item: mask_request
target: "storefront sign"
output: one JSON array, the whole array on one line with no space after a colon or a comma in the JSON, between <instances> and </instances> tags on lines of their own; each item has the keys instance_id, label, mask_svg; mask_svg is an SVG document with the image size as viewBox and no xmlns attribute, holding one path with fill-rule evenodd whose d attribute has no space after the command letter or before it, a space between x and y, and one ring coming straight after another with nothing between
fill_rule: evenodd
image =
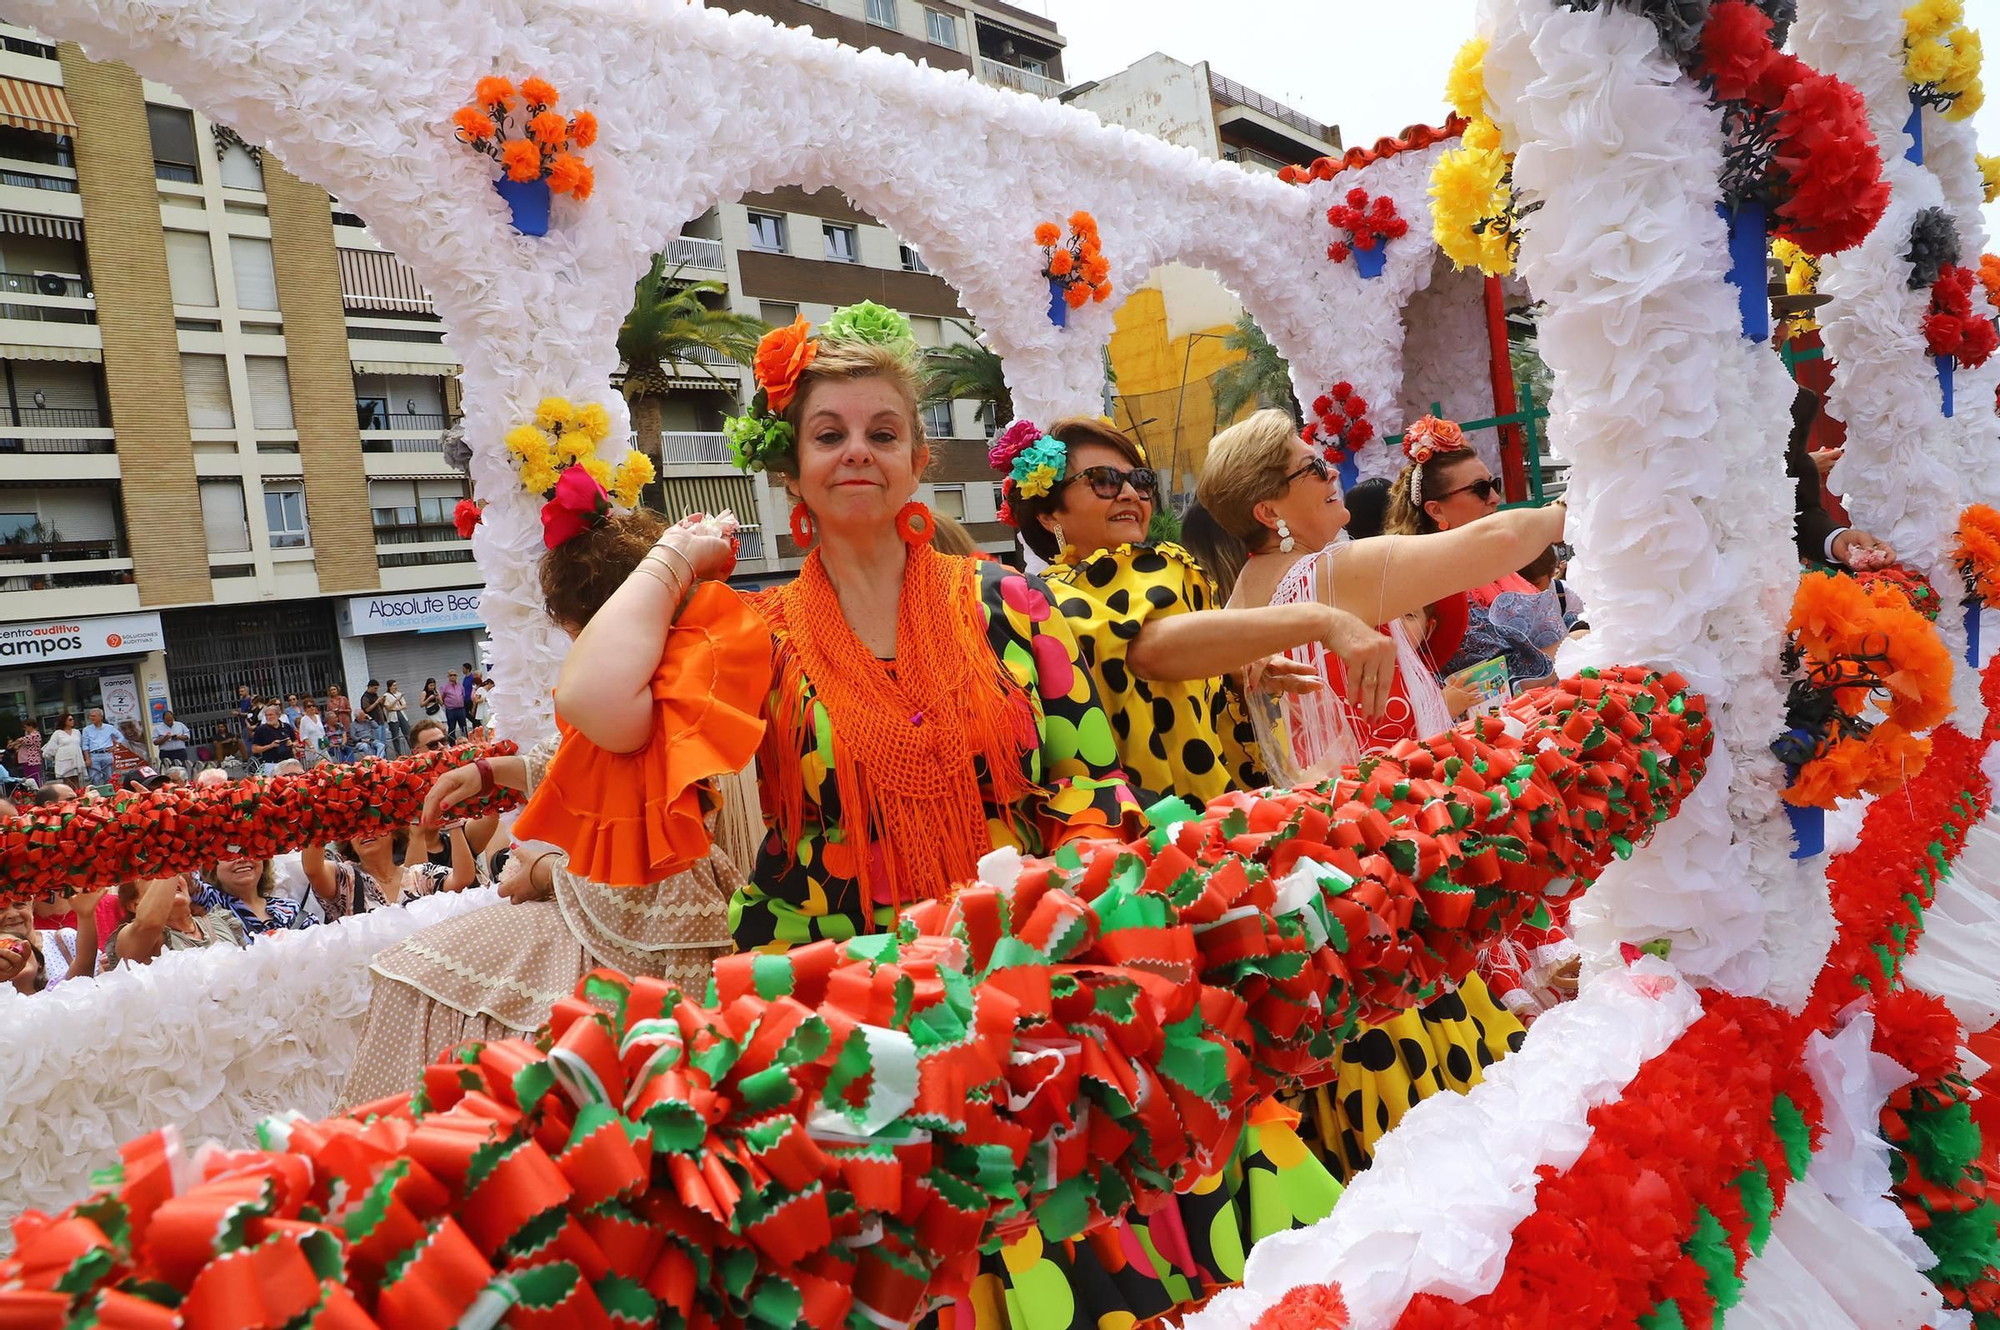
<instances>
[{"instance_id":1,"label":"storefront sign","mask_svg":"<svg viewBox=\"0 0 2000 1330\"><path fill-rule=\"evenodd\" d=\"M350 597L340 609L340 631L344 637L400 632L482 628L479 588L430 591Z\"/></svg>"},{"instance_id":2,"label":"storefront sign","mask_svg":"<svg viewBox=\"0 0 2000 1330\"><path fill-rule=\"evenodd\" d=\"M147 681L148 712L152 725L157 726L164 723L165 713L168 709L168 690L166 680L156 677Z\"/></svg>"},{"instance_id":3,"label":"storefront sign","mask_svg":"<svg viewBox=\"0 0 2000 1330\"><path fill-rule=\"evenodd\" d=\"M0 624L0 668L51 661L140 654L164 648L164 634L158 613L135 613L63 620L27 621Z\"/></svg>"},{"instance_id":4,"label":"storefront sign","mask_svg":"<svg viewBox=\"0 0 2000 1330\"><path fill-rule=\"evenodd\" d=\"M106 672L98 675L105 721L119 731L121 738L114 748L113 776L121 778L147 761L149 751L141 721L140 695L135 676L130 672Z\"/></svg>"}]
</instances>

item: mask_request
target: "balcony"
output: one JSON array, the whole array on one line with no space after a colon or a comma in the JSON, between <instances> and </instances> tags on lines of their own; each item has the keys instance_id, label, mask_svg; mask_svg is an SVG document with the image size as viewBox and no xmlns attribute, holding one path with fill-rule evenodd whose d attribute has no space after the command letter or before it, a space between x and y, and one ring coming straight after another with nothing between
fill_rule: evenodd
<instances>
[{"instance_id":1,"label":"balcony","mask_svg":"<svg viewBox=\"0 0 2000 1330\"><path fill-rule=\"evenodd\" d=\"M1211 70L1210 75L1211 94L1216 101L1229 105L1246 108L1292 128L1317 142L1339 145L1338 128L1317 121L1306 115Z\"/></svg>"},{"instance_id":2,"label":"balcony","mask_svg":"<svg viewBox=\"0 0 2000 1330\"><path fill-rule=\"evenodd\" d=\"M980 76L983 81L1034 96L1049 99L1059 98L1066 89L1066 85L1060 81L994 59L982 57L979 61Z\"/></svg>"},{"instance_id":3,"label":"balcony","mask_svg":"<svg viewBox=\"0 0 2000 1330\"><path fill-rule=\"evenodd\" d=\"M78 193L78 185L75 176L60 176L25 170L15 167L0 166L0 185L70 194Z\"/></svg>"},{"instance_id":4,"label":"balcony","mask_svg":"<svg viewBox=\"0 0 2000 1330\"><path fill-rule=\"evenodd\" d=\"M719 432L663 432L660 457L663 466L682 465L732 465L733 459L726 434Z\"/></svg>"},{"instance_id":5,"label":"balcony","mask_svg":"<svg viewBox=\"0 0 2000 1330\"><path fill-rule=\"evenodd\" d=\"M724 249L722 241L698 237L680 236L671 239L663 252L667 271L683 268L717 272L727 271Z\"/></svg>"},{"instance_id":6,"label":"balcony","mask_svg":"<svg viewBox=\"0 0 2000 1330\"><path fill-rule=\"evenodd\" d=\"M11 617L29 617L42 613L70 614L111 612L139 607L133 562L121 541L58 541L43 543L17 543L0 545L0 594L6 595L6 613Z\"/></svg>"},{"instance_id":7,"label":"balcony","mask_svg":"<svg viewBox=\"0 0 2000 1330\"><path fill-rule=\"evenodd\" d=\"M363 453L442 453L442 433L459 418L442 413L391 413L370 409L368 405L358 404Z\"/></svg>"}]
</instances>

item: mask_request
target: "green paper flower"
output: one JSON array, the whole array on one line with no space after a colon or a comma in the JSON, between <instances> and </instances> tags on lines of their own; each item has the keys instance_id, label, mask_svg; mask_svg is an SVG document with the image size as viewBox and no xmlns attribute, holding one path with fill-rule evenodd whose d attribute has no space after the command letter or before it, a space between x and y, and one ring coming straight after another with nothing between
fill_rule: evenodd
<instances>
[{"instance_id":1,"label":"green paper flower","mask_svg":"<svg viewBox=\"0 0 2000 1330\"><path fill-rule=\"evenodd\" d=\"M877 345L915 348L915 337L911 322L901 313L870 301L864 301L836 311L822 327L822 336L832 339L858 341Z\"/></svg>"}]
</instances>

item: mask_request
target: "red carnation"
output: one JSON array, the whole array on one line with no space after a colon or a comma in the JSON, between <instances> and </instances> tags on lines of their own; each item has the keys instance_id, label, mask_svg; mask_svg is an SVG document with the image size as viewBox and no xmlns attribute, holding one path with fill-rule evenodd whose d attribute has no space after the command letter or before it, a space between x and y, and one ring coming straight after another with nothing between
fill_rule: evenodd
<instances>
[{"instance_id":1,"label":"red carnation","mask_svg":"<svg viewBox=\"0 0 2000 1330\"><path fill-rule=\"evenodd\" d=\"M1357 250L1371 251L1375 249L1377 242L1377 238L1373 232L1364 229L1354 234L1353 245Z\"/></svg>"},{"instance_id":2,"label":"red carnation","mask_svg":"<svg viewBox=\"0 0 2000 1330\"><path fill-rule=\"evenodd\" d=\"M1316 422L1309 422L1303 427L1302 438L1309 443L1317 442L1320 431L1320 425Z\"/></svg>"},{"instance_id":3,"label":"red carnation","mask_svg":"<svg viewBox=\"0 0 2000 1330\"><path fill-rule=\"evenodd\" d=\"M1347 204L1353 208L1365 207L1369 201L1369 197L1364 188L1358 186L1350 189L1346 197Z\"/></svg>"},{"instance_id":4,"label":"red carnation","mask_svg":"<svg viewBox=\"0 0 2000 1330\"><path fill-rule=\"evenodd\" d=\"M1960 362L1968 368L1976 368L1984 364L1996 350L2000 350L2000 331L1991 319L1980 318L1968 325L1963 337L1958 355Z\"/></svg>"},{"instance_id":5,"label":"red carnation","mask_svg":"<svg viewBox=\"0 0 2000 1330\"><path fill-rule=\"evenodd\" d=\"M1388 222L1385 229L1387 235L1391 238L1401 238L1408 232L1408 223L1400 217L1392 217Z\"/></svg>"},{"instance_id":6,"label":"red carnation","mask_svg":"<svg viewBox=\"0 0 2000 1330\"><path fill-rule=\"evenodd\" d=\"M1958 317L1944 312L1934 312L1925 317L1923 326L1930 353L1937 356L1952 356L1956 354L1964 331L1964 325Z\"/></svg>"},{"instance_id":7,"label":"red carnation","mask_svg":"<svg viewBox=\"0 0 2000 1330\"><path fill-rule=\"evenodd\" d=\"M1701 40L1702 67L1718 99L1728 101L1749 100L1780 56L1771 39L1771 18L1744 0L1721 0L1711 7Z\"/></svg>"},{"instance_id":8,"label":"red carnation","mask_svg":"<svg viewBox=\"0 0 2000 1330\"><path fill-rule=\"evenodd\" d=\"M470 498L460 500L454 509L453 520L454 526L461 538L470 539L474 529L481 523L482 513L480 505Z\"/></svg>"},{"instance_id":9,"label":"red carnation","mask_svg":"<svg viewBox=\"0 0 2000 1330\"><path fill-rule=\"evenodd\" d=\"M1331 412L1333 404L1331 398L1327 395L1322 394L1313 401L1312 408L1316 416L1325 416Z\"/></svg>"},{"instance_id":10,"label":"red carnation","mask_svg":"<svg viewBox=\"0 0 2000 1330\"><path fill-rule=\"evenodd\" d=\"M1354 422L1346 432L1346 442L1351 446L1357 448L1369 442L1374 436L1374 426L1365 418Z\"/></svg>"},{"instance_id":11,"label":"red carnation","mask_svg":"<svg viewBox=\"0 0 2000 1330\"><path fill-rule=\"evenodd\" d=\"M1778 207L1774 231L1816 257L1849 249L1867 237L1886 209L1889 193L1862 97L1850 86L1827 75L1810 72L1790 85L1771 133L1775 143L1774 170L1781 175L1792 195Z\"/></svg>"},{"instance_id":12,"label":"red carnation","mask_svg":"<svg viewBox=\"0 0 2000 1330\"><path fill-rule=\"evenodd\" d=\"M1331 396L1337 401L1345 403L1353 392L1352 386L1345 381L1338 381L1330 389Z\"/></svg>"},{"instance_id":13,"label":"red carnation","mask_svg":"<svg viewBox=\"0 0 2000 1330\"><path fill-rule=\"evenodd\" d=\"M1352 394L1346 402L1346 409L1349 415L1357 418L1366 414L1368 410L1368 402L1357 394Z\"/></svg>"},{"instance_id":14,"label":"red carnation","mask_svg":"<svg viewBox=\"0 0 2000 1330\"><path fill-rule=\"evenodd\" d=\"M1329 245L1327 253L1329 259L1337 263L1346 261L1351 252L1349 246L1345 243L1337 241Z\"/></svg>"}]
</instances>

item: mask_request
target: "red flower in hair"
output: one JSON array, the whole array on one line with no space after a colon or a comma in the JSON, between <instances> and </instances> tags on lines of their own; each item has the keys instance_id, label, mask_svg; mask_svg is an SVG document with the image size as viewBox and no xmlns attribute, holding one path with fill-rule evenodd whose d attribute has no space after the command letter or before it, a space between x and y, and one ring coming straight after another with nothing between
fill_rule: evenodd
<instances>
[{"instance_id":1,"label":"red flower in hair","mask_svg":"<svg viewBox=\"0 0 2000 1330\"><path fill-rule=\"evenodd\" d=\"M549 500L541 511L546 549L555 549L573 537L600 523L610 511L609 496L600 484L581 466L570 466L563 471Z\"/></svg>"}]
</instances>

